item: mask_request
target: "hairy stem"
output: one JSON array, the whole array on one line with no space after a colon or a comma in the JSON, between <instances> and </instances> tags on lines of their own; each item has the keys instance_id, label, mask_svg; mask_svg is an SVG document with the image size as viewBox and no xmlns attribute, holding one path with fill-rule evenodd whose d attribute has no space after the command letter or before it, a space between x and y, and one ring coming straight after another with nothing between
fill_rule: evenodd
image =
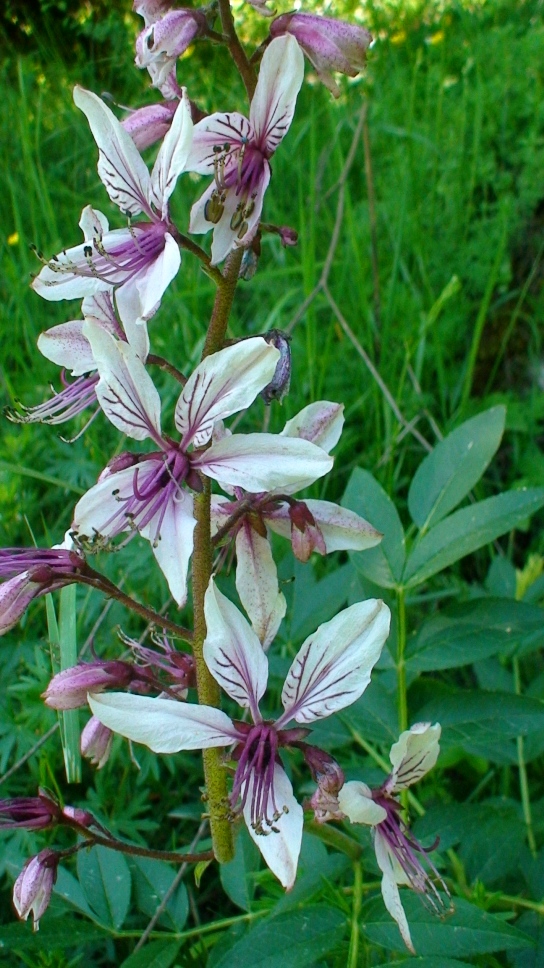
<instances>
[{"instance_id":1,"label":"hairy stem","mask_svg":"<svg viewBox=\"0 0 544 968\"><path fill-rule=\"evenodd\" d=\"M194 514L196 521L194 536L193 565L194 654L198 699L200 704L216 707L220 707L220 688L210 673L203 657L203 647L206 635L206 626L204 612L204 599L212 571L212 547L210 521L210 481L203 476L203 491L194 498ZM213 848L216 859L222 864L233 858L234 851L231 825L228 818L229 807L228 802L227 775L221 760L221 751L214 748L203 750L203 765ZM231 253L226 262L222 285L218 288L203 352L202 359L220 350L223 345L238 278L239 270L243 253L241 249Z\"/></svg>"}]
</instances>

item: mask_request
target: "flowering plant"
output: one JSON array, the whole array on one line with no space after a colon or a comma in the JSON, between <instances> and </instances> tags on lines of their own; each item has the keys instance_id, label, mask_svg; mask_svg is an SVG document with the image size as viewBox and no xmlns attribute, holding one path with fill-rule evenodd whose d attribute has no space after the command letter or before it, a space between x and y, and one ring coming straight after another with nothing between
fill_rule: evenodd
<instances>
[{"instance_id":1,"label":"flowering plant","mask_svg":"<svg viewBox=\"0 0 544 968\"><path fill-rule=\"evenodd\" d=\"M36 600L46 598L53 667L42 695L47 710L58 710L68 783L82 777L73 764L81 754L103 777L123 762L146 780L170 769L183 791L184 808L201 826L189 836L172 832L173 850L159 850L130 835L130 823L94 795L93 810L66 804L56 777L53 790L0 800L0 829L48 836L47 845L20 863L12 894L16 915L39 928L53 896L79 899L79 913L89 913L73 886L72 857L82 886L97 856L108 898L125 877L140 895L142 870L152 880L149 863L178 865L175 886L194 863L196 883L214 860L228 894L229 878L245 879L246 854L257 848L249 876L273 892L305 890L306 843L317 844L328 877L326 845L354 861L352 938L360 937L363 863L377 864L381 881L368 886L393 920L394 946L420 951L419 936L410 926L410 888L442 920L453 912L452 888L433 836L428 847L409 829L407 806L424 811L410 789L438 762L441 728L431 702L426 720L410 725L408 687L414 674L406 627L406 596L467 550L450 550L461 532L465 549L474 550L544 504L543 494L527 493L475 537L467 515L452 523L447 516L478 480L472 464L463 485L455 475L466 456L457 439L441 463L430 454L411 484L408 505L414 523L407 535L387 494L358 466L341 504L325 499L316 486L333 470L344 422L343 403L312 398L300 409L290 406L291 333L277 330L243 332L230 315L242 282L249 282L269 253L264 238L289 250L298 243L295 229L265 221L274 188L272 173L282 153L296 150L291 130L308 63L335 97L347 89L335 73L354 78L363 70L371 36L364 27L302 10L279 14L262 0L248 0L258 15L262 42L251 53L228 0L201 9L173 7L163 0L138 0L133 8L145 21L136 41L136 66L147 71L155 100L120 119L102 96L76 85L73 101L86 117L98 151L98 176L124 225L110 229L106 214L87 204L79 220L85 241L45 258L31 285L35 294L50 302L82 299L80 316L44 329L37 343L44 358L62 368L63 389L43 404L9 408L12 422L57 424L76 419L76 440L95 418L104 435L97 480L80 490L59 545L0 550L0 634L16 629ZM196 347L157 337L161 318L175 319L176 307L168 289L194 259L214 302L208 326L201 326ZM191 51L205 42L227 48L244 86L247 104L194 102ZM92 632L78 656L74 634L79 584L92 601L102 594L123 626L104 649ZM352 739L383 767L380 754L358 729L378 705L379 746L401 733L391 749L389 776L379 784L369 760L340 755ZM130 547L129 573L146 569L146 586L141 594L112 580L114 553ZM152 568L169 593L161 609L153 605ZM189 783L196 751L202 752L203 786ZM305 602L305 589L324 573L317 592ZM155 144L155 161L149 166L141 154ZM357 943L352 942L348 965L357 965ZM211 180L193 199L201 175ZM327 266L317 289L327 293ZM115 875L104 857L117 857ZM499 416L491 440L500 440Z\"/></svg>"}]
</instances>

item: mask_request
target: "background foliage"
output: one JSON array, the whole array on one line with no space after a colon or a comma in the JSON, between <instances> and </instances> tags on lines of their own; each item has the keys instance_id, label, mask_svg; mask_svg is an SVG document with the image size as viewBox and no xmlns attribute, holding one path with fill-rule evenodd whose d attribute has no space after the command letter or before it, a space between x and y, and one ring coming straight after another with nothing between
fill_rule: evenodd
<instances>
[{"instance_id":1,"label":"background foliage","mask_svg":"<svg viewBox=\"0 0 544 968\"><path fill-rule=\"evenodd\" d=\"M273 236L265 237L258 275L236 295L232 335L292 327L294 370L291 393L282 409L254 409L245 423L277 429L302 406L321 397L345 402L347 420L333 472L314 495L343 500L386 532L381 550L294 566L287 556L281 566L290 605L271 664L277 686L302 638L346 603L371 594L381 594L408 623L400 670L397 626L369 691L342 718L320 724L318 742L337 753L350 774L378 784L399 727L399 672L406 681L409 722L437 718L444 726L442 758L410 806L416 834L428 844L440 834L441 867L455 896L455 915L441 923L414 896L404 899L421 968L471 965L528 968L544 962L542 825L544 728L542 643L543 365L542 360L544 171L544 30L539 2L405 3L334 4L336 15L354 15L376 35L365 79L346 84L338 104L319 85L305 85L288 139L274 160L273 189L266 198L266 218L299 230L298 249L284 251ZM359 911L352 863L309 834L305 837L300 877L293 892L285 897L242 833L233 865L179 882L144 948L133 949L174 877L174 868L92 851L62 874L38 936L12 919L9 898L13 876L44 841L26 832L2 835L0 939L9 965L175 965L344 966L360 931L354 965L392 965L408 958L380 898L372 851L363 830L363 905ZM5 3L0 21L6 55L0 76L1 161L5 187L0 197L2 402L40 403L59 374L35 349L38 332L77 313L78 305L46 303L28 289L29 274L39 268L29 243L49 254L77 241L80 210L87 201L111 215L96 173L94 142L70 95L76 82L131 106L154 100L145 77L132 66L132 45L139 24L128 3L75 2ZM22 764L21 760L58 720L39 698L52 673L43 599L1 643L0 764L2 796L33 795L39 783L99 815L117 834L171 850L192 840L202 811L193 805L201 779L198 758L188 753L157 759L139 746L137 770L125 743L117 738L111 763L98 774L85 765L82 784L67 786L57 732ZM82 437L69 445L53 429L3 423L0 471L1 545L55 543L69 526L74 501L93 482L115 447L113 430L100 417ZM152 342L186 369L197 360L213 292L201 272L187 257L153 324ZM224 52L201 45L182 62L179 78L206 109L238 106L240 94ZM91 643L101 657L119 654L116 625L137 636L143 629L120 609L78 588L78 640L88 656ZM160 608L167 600L167 589L143 542L99 563L126 590ZM362 136L357 139L352 167L345 165L366 102L373 185L370 195ZM201 188L190 177L180 181L174 212L182 223ZM341 192L344 217L325 285L316 291L330 248ZM371 203L375 206L379 297L372 270ZM432 456L427 451L473 417ZM175 389L164 382L165 400L173 405ZM248 32L263 28L249 15Z\"/></svg>"}]
</instances>

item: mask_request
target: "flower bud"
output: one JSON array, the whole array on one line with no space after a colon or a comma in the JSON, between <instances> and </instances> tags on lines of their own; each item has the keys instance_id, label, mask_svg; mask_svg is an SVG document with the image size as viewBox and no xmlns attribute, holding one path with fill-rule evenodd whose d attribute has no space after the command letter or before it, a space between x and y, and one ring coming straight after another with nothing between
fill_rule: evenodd
<instances>
[{"instance_id":1,"label":"flower bud","mask_svg":"<svg viewBox=\"0 0 544 968\"><path fill-rule=\"evenodd\" d=\"M305 759L317 784L317 788L309 802L310 808L314 810L314 815L316 822L323 823L333 820L343 819L344 815L340 809L338 801L338 794L345 781L345 776L341 768L335 759L324 751L308 744L302 744L301 748Z\"/></svg>"},{"instance_id":2,"label":"flower bud","mask_svg":"<svg viewBox=\"0 0 544 968\"><path fill-rule=\"evenodd\" d=\"M280 237L281 243L284 248L297 246L298 242L298 234L296 230L288 226L280 226L278 229L278 233Z\"/></svg>"},{"instance_id":3,"label":"flower bud","mask_svg":"<svg viewBox=\"0 0 544 968\"><path fill-rule=\"evenodd\" d=\"M206 17L202 11L183 8L171 10L144 28L136 40L136 65L141 68L147 68L150 74L153 86L161 89L165 97L171 96L171 76L174 72L177 58L183 54L194 40L205 32L207 28Z\"/></svg>"},{"instance_id":4,"label":"flower bud","mask_svg":"<svg viewBox=\"0 0 544 968\"><path fill-rule=\"evenodd\" d=\"M13 901L18 917L25 921L32 912L34 931L38 930L40 918L48 907L52 890L57 874L57 868L60 857L57 853L48 849L45 849L28 861L16 880L13 889Z\"/></svg>"},{"instance_id":5,"label":"flower bud","mask_svg":"<svg viewBox=\"0 0 544 968\"><path fill-rule=\"evenodd\" d=\"M267 406L274 399L281 403L290 390L291 368L291 360L290 337L281 331L274 329L262 335L265 341L280 351L280 355L272 381L261 391L261 395Z\"/></svg>"},{"instance_id":6,"label":"flower bud","mask_svg":"<svg viewBox=\"0 0 544 968\"><path fill-rule=\"evenodd\" d=\"M271 26L270 35L274 38L288 33L295 37L301 48L314 67L320 79L329 89L336 98L341 94L340 89L332 77L332 72L337 71L354 78L365 66L366 52L372 39L371 34L365 29L357 25L309 13L287 13L275 19Z\"/></svg>"},{"instance_id":7,"label":"flower bud","mask_svg":"<svg viewBox=\"0 0 544 968\"><path fill-rule=\"evenodd\" d=\"M82 731L80 742L80 748L82 756L89 759L90 763L100 769L104 766L109 757L113 736L112 731L105 726L94 716L92 716Z\"/></svg>"},{"instance_id":8,"label":"flower bud","mask_svg":"<svg viewBox=\"0 0 544 968\"><path fill-rule=\"evenodd\" d=\"M78 708L86 704L88 692L98 693L107 688L124 688L131 683L133 679L138 678L137 671L130 663L119 661L96 662L81 664L67 669L54 676L43 695L45 702L49 707L60 710L66 710Z\"/></svg>"},{"instance_id":9,"label":"flower bud","mask_svg":"<svg viewBox=\"0 0 544 968\"><path fill-rule=\"evenodd\" d=\"M316 551L321 555L326 555L326 547L323 535L312 514L306 504L300 501L293 501L289 507L289 517L291 521L291 540L293 551L298 560L304 562L308 561L312 552Z\"/></svg>"},{"instance_id":10,"label":"flower bud","mask_svg":"<svg viewBox=\"0 0 544 968\"><path fill-rule=\"evenodd\" d=\"M171 125L173 117L178 105L175 100L169 100L137 109L132 111L121 123L124 129L129 133L137 148L141 151L158 141L163 139Z\"/></svg>"},{"instance_id":11,"label":"flower bud","mask_svg":"<svg viewBox=\"0 0 544 968\"><path fill-rule=\"evenodd\" d=\"M24 828L35 830L44 829L58 822L61 812L59 805L44 792L40 791L38 797L18 797L4 800L0 800L0 829L7 829Z\"/></svg>"}]
</instances>

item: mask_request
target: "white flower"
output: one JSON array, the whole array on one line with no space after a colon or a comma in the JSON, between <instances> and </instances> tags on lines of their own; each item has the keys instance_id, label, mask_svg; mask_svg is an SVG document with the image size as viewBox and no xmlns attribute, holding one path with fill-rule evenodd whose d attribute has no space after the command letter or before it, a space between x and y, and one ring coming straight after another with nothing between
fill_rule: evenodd
<instances>
[{"instance_id":1,"label":"white flower","mask_svg":"<svg viewBox=\"0 0 544 968\"><path fill-rule=\"evenodd\" d=\"M205 596L206 637L203 656L212 675L229 696L250 713L253 723L233 721L221 710L205 706L119 693L88 696L93 714L108 728L159 753L235 745L233 757L237 763L231 797L233 810L239 802L250 834L271 870L288 890L294 884L302 836L303 814L278 755L279 748L296 744L307 732L297 727L286 729L292 720L304 726L347 707L362 695L389 632L390 612L382 601L371 600L353 605L322 626L303 643L288 672L281 696L284 711L275 722L264 720L258 706L267 686L268 660L255 633L237 608L216 588L212 578Z\"/></svg>"},{"instance_id":2,"label":"white flower","mask_svg":"<svg viewBox=\"0 0 544 968\"><path fill-rule=\"evenodd\" d=\"M193 146L186 166L188 170L214 175L214 181L191 209L190 232L205 233L213 227L212 264L220 263L236 245L247 245L253 238L257 229L262 209L264 195L271 177L270 159L289 129L294 113L297 96L304 77L304 60L302 52L293 37L285 36L272 41L265 51L261 64L257 86L251 103L249 120L237 112L215 113L195 125Z\"/></svg>"},{"instance_id":3,"label":"white flower","mask_svg":"<svg viewBox=\"0 0 544 968\"><path fill-rule=\"evenodd\" d=\"M426 855L426 851L414 838L401 819L401 805L394 795L421 779L435 764L438 758L441 729L440 724L418 723L403 733L391 749L390 758L393 768L383 785L374 791L361 781L349 781L339 790L338 803L341 811L354 823L372 825L377 862L382 872L382 894L386 908L397 923L402 937L408 949L415 954L405 913L401 902L398 885L407 885L423 896L434 911L442 913L445 907L443 899L419 858ZM448 897L448 889L432 862L427 858L428 865Z\"/></svg>"},{"instance_id":4,"label":"white flower","mask_svg":"<svg viewBox=\"0 0 544 968\"><path fill-rule=\"evenodd\" d=\"M87 206L83 211L80 223L85 240L82 244L61 252L46 263L31 285L39 294L51 301L89 296L115 288L118 310L123 323L146 320L157 310L165 290L180 268L180 254L169 215L168 203L179 174L184 170L191 146L193 126L187 95L183 94L158 155L151 176L131 137L102 100L89 91L75 87L74 101L86 115L99 149L98 172L111 200L130 218L144 213L150 221L131 224L126 228L110 231L107 219L102 213Z\"/></svg>"}]
</instances>

